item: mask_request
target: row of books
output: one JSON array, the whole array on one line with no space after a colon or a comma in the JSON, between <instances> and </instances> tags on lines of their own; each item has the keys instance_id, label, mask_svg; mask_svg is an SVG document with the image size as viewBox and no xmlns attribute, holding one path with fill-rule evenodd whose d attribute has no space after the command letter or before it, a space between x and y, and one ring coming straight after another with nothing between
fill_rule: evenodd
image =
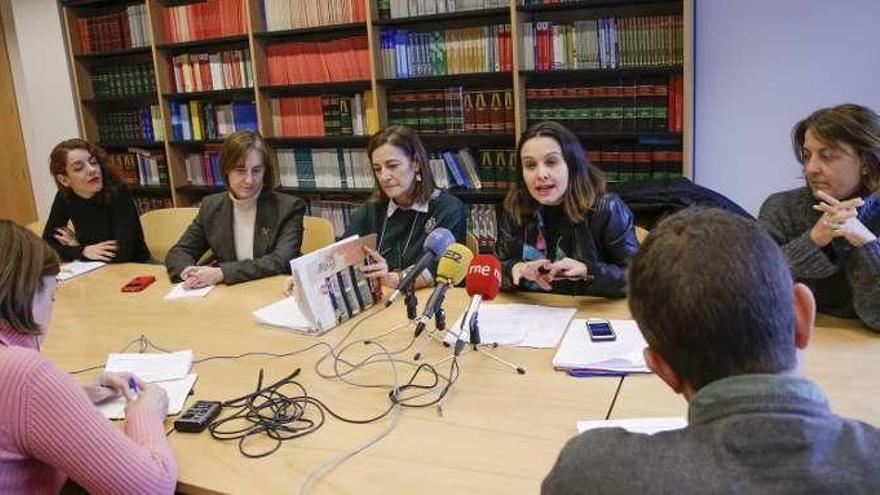
<instances>
[{"instance_id":1,"label":"row of books","mask_svg":"<svg viewBox=\"0 0 880 495\"><path fill-rule=\"evenodd\" d=\"M367 36L353 36L318 42L289 42L268 45L266 49L269 84L273 85L314 83L369 80L371 76L370 69Z\"/></svg>"},{"instance_id":2,"label":"row of books","mask_svg":"<svg viewBox=\"0 0 880 495\"><path fill-rule=\"evenodd\" d=\"M263 23L266 31L273 31L299 29L322 26L353 23L366 21L366 0L262 0Z\"/></svg>"},{"instance_id":3,"label":"row of books","mask_svg":"<svg viewBox=\"0 0 880 495\"><path fill-rule=\"evenodd\" d=\"M168 168L164 152L152 152L142 149L130 148L129 152L112 154L108 155L110 167L126 185L157 186L169 184Z\"/></svg>"},{"instance_id":4,"label":"row of books","mask_svg":"<svg viewBox=\"0 0 880 495\"><path fill-rule=\"evenodd\" d=\"M488 9L508 7L508 0L377 0L377 8L381 19L392 19L439 14L463 11Z\"/></svg>"},{"instance_id":5,"label":"row of books","mask_svg":"<svg viewBox=\"0 0 880 495\"><path fill-rule=\"evenodd\" d=\"M100 141L115 143L127 141L164 141L164 134L159 105L143 106L137 110L102 112L98 114L98 132Z\"/></svg>"},{"instance_id":6,"label":"row of books","mask_svg":"<svg viewBox=\"0 0 880 495\"><path fill-rule=\"evenodd\" d=\"M658 179L676 178L682 176L683 152L679 149L654 148L645 146L613 146L600 149L592 149L587 152L592 165L601 169L608 180L615 181Z\"/></svg>"},{"instance_id":7,"label":"row of books","mask_svg":"<svg viewBox=\"0 0 880 495\"><path fill-rule=\"evenodd\" d=\"M365 149L335 148L282 148L277 150L277 161L280 174L281 185L285 187L306 188L336 188L365 190L375 188L372 168Z\"/></svg>"},{"instance_id":8,"label":"row of books","mask_svg":"<svg viewBox=\"0 0 880 495\"><path fill-rule=\"evenodd\" d=\"M333 225L334 233L337 238L341 237L344 233L352 213L360 205L355 203L339 201L311 200L307 202L306 215L324 218L330 221Z\"/></svg>"},{"instance_id":9,"label":"row of books","mask_svg":"<svg viewBox=\"0 0 880 495\"><path fill-rule=\"evenodd\" d=\"M469 149L462 149L457 151L448 150L437 153L432 153L429 157L429 164L436 186L441 189L460 188L470 190L480 189L483 187L477 169L477 164Z\"/></svg>"},{"instance_id":10,"label":"row of books","mask_svg":"<svg viewBox=\"0 0 880 495\"><path fill-rule=\"evenodd\" d=\"M184 156L184 167L188 184L200 186L223 186L224 182L220 172L219 163L220 150L218 146L209 146L199 153L189 153Z\"/></svg>"},{"instance_id":11,"label":"row of books","mask_svg":"<svg viewBox=\"0 0 880 495\"><path fill-rule=\"evenodd\" d=\"M387 94L389 123L393 125L407 125L424 134L459 134L468 132L489 133L513 133L515 120L513 91L511 89L466 91L460 86L436 90L426 90L390 92Z\"/></svg>"},{"instance_id":12,"label":"row of books","mask_svg":"<svg viewBox=\"0 0 880 495\"><path fill-rule=\"evenodd\" d=\"M611 132L616 131L681 132L681 89L676 83L681 77L674 75L668 77L621 81L617 84L573 87L529 88L526 93L528 102L526 114L529 121L554 120L561 122L574 132Z\"/></svg>"},{"instance_id":13,"label":"row of books","mask_svg":"<svg viewBox=\"0 0 880 495\"><path fill-rule=\"evenodd\" d=\"M170 102L169 107L171 115L171 131L173 140L196 140L219 139L239 130L257 130L256 108L254 102L241 102L237 101L227 104L191 100L182 102L174 101Z\"/></svg>"},{"instance_id":14,"label":"row of books","mask_svg":"<svg viewBox=\"0 0 880 495\"><path fill-rule=\"evenodd\" d=\"M494 204L470 204L468 207L468 220L467 231L477 239L478 249L481 253L490 253L494 251L497 239L497 216L498 206Z\"/></svg>"},{"instance_id":15,"label":"row of books","mask_svg":"<svg viewBox=\"0 0 880 495\"><path fill-rule=\"evenodd\" d=\"M510 24L422 32L390 29L380 31L381 69L385 78L403 78L470 73L503 72L512 70L512 48Z\"/></svg>"},{"instance_id":16,"label":"row of books","mask_svg":"<svg viewBox=\"0 0 880 495\"><path fill-rule=\"evenodd\" d=\"M683 63L682 19L681 15L664 15L581 20L565 23L540 22L524 23L522 40L523 54L523 70L562 70L631 68L679 65Z\"/></svg>"},{"instance_id":17,"label":"row of books","mask_svg":"<svg viewBox=\"0 0 880 495\"><path fill-rule=\"evenodd\" d=\"M366 136L378 130L377 118L367 113L376 113L371 110L372 95L368 91L361 94L336 95L332 94L318 96L277 98L270 100L274 135L278 137L306 137L343 135Z\"/></svg>"},{"instance_id":18,"label":"row of books","mask_svg":"<svg viewBox=\"0 0 880 495\"><path fill-rule=\"evenodd\" d=\"M171 77L176 92L181 93L254 87L253 70L249 49L239 49L207 53L192 53L182 54L172 57L171 72Z\"/></svg>"},{"instance_id":19,"label":"row of books","mask_svg":"<svg viewBox=\"0 0 880 495\"><path fill-rule=\"evenodd\" d=\"M166 43L176 43L240 35L245 34L245 21L244 2L240 0L204 0L198 3L162 8L161 13Z\"/></svg>"},{"instance_id":20,"label":"row of books","mask_svg":"<svg viewBox=\"0 0 880 495\"><path fill-rule=\"evenodd\" d=\"M93 93L96 97L116 97L155 94L156 90L156 80L152 63L140 63L142 64L123 65L96 69L89 77L92 85Z\"/></svg>"},{"instance_id":21,"label":"row of books","mask_svg":"<svg viewBox=\"0 0 880 495\"><path fill-rule=\"evenodd\" d=\"M134 200L140 216L151 210L160 209L173 208L173 200L169 197L159 198L161 197L135 197Z\"/></svg>"},{"instance_id":22,"label":"row of books","mask_svg":"<svg viewBox=\"0 0 880 495\"><path fill-rule=\"evenodd\" d=\"M145 4L129 6L122 10L106 14L81 17L77 18L77 26L80 51L84 54L128 49L149 46L151 41Z\"/></svg>"}]
</instances>

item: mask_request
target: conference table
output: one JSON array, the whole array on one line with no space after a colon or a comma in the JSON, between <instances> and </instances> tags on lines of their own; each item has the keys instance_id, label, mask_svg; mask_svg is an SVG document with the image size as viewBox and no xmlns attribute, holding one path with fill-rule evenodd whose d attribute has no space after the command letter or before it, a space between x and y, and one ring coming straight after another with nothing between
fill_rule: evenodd
<instances>
[{"instance_id":1,"label":"conference table","mask_svg":"<svg viewBox=\"0 0 880 495\"><path fill-rule=\"evenodd\" d=\"M460 375L439 406L395 408L387 417L369 424L349 424L329 417L315 433L282 443L272 455L254 459L242 455L237 441L217 441L206 431L196 434L172 431L173 416L168 418L169 439L178 463L178 490L183 493L297 493L307 476L324 464L388 432L384 438L316 478L309 493L536 493L564 443L576 433L576 421L645 416L685 416L686 404L653 376L574 378L552 369L553 349L499 347L491 352L526 369L526 374L517 373L478 352L467 352L458 359ZM315 365L328 350L314 343L336 344L352 331L346 342L362 339L374 340L392 352L407 348L414 334L401 301L389 308L375 307L318 338L259 324L251 312L282 298L283 277L274 277L232 286L219 285L203 299L163 300L172 287L161 265L119 264L104 267L61 284L57 292L53 320L41 351L68 372L102 365L110 352L161 352L139 345L145 341L165 351L194 350L198 379L186 408L196 400L228 400L253 392L261 369L265 385L302 369L296 380L337 414L354 420L376 416L390 408L389 385L409 381L415 366L381 359L346 376L362 387L317 375ZM836 411L880 425L880 402L875 398L880 372L880 337L853 322L821 317L811 346L805 353L805 372L826 390ZM503 293L492 303L520 303L577 308L576 317L630 318L625 301L541 294ZM462 289L452 289L445 300L450 324L463 312L469 300ZM122 293L119 288L136 275L156 275L157 281L141 293ZM427 342L421 362L434 363L452 354L450 349L433 340ZM345 358L350 361L376 352L378 345L360 344L349 347ZM249 453L271 448L275 442L255 435L244 444ZM239 355L248 351L290 355L284 357L256 356L198 361L207 357ZM93 380L99 370L76 374L83 382ZM412 363L412 348L397 357ZM436 365L439 374L449 374L448 363ZM422 289L417 295L423 304L430 292ZM419 383L430 382L426 374L419 375ZM326 373L332 369L326 360L321 369Z\"/></svg>"}]
</instances>

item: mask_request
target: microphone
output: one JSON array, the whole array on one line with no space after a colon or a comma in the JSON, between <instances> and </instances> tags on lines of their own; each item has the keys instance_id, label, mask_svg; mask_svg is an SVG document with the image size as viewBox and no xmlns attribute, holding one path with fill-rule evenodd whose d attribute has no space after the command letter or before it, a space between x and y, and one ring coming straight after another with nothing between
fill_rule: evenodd
<instances>
[{"instance_id":1,"label":"microphone","mask_svg":"<svg viewBox=\"0 0 880 495\"><path fill-rule=\"evenodd\" d=\"M455 241L453 234L446 228L438 227L431 232L427 237L424 243L424 252L406 276L400 283L398 287L392 294L385 304L386 307L391 305L401 294L410 291L414 283L418 276L439 256L446 251L449 246Z\"/></svg>"},{"instance_id":2,"label":"microphone","mask_svg":"<svg viewBox=\"0 0 880 495\"><path fill-rule=\"evenodd\" d=\"M417 337L425 330L426 322L430 320L442 305L446 292L450 287L458 284L464 279L474 255L466 246L454 242L443 254L439 261L435 279L436 285L434 291L425 305L423 312L416 325L415 336Z\"/></svg>"},{"instance_id":3,"label":"microphone","mask_svg":"<svg viewBox=\"0 0 880 495\"><path fill-rule=\"evenodd\" d=\"M483 300L490 301L496 297L500 289L502 280L500 260L491 255L478 255L472 260L466 278L466 292L472 298L462 322L462 328L470 328L470 340L472 344L479 344L479 336L476 321L480 304ZM466 344L460 337L461 331L455 345L455 356L459 354Z\"/></svg>"}]
</instances>

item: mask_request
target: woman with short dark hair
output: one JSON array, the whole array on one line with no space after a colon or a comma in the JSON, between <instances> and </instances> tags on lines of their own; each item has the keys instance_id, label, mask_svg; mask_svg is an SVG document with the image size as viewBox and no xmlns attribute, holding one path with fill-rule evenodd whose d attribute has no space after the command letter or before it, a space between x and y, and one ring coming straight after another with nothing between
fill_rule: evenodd
<instances>
[{"instance_id":1,"label":"woman with short dark hair","mask_svg":"<svg viewBox=\"0 0 880 495\"><path fill-rule=\"evenodd\" d=\"M109 166L107 154L103 149L83 139L76 138L66 140L56 145L50 155L50 171L58 187L42 237L65 260L89 260L109 262L145 262L151 259L145 240L137 209L125 186ZM67 226L69 221L73 226L73 232Z\"/></svg>"},{"instance_id":2,"label":"woman with short dark hair","mask_svg":"<svg viewBox=\"0 0 880 495\"><path fill-rule=\"evenodd\" d=\"M274 164L266 143L258 133L250 131L239 131L226 138L221 149L219 166L227 191L209 195L203 199L197 217L167 254L165 264L172 281L182 281L185 288L196 289L220 283L233 284L284 273L290 273L289 261L300 255L303 231L304 202L296 197L274 191ZM196 263L208 250L212 250L217 266L201 266Z\"/></svg>"},{"instance_id":3,"label":"woman with short dark hair","mask_svg":"<svg viewBox=\"0 0 880 495\"><path fill-rule=\"evenodd\" d=\"M781 246L796 278L806 283L815 294L818 310L835 316L860 319L871 328L880 330L880 247L877 240L880 229L880 116L869 108L852 104L820 109L795 125L792 134L792 142L796 158L801 164L807 186L771 195L760 208L759 220Z\"/></svg>"},{"instance_id":4,"label":"woman with short dark hair","mask_svg":"<svg viewBox=\"0 0 880 495\"><path fill-rule=\"evenodd\" d=\"M638 248L631 212L618 196L607 192L601 171L591 166L577 138L565 127L555 122L541 122L531 127L522 136L516 153L522 172L514 186L505 199L495 251L503 266L503 287L507 289L538 290L577 295L591 295L607 297L625 297L625 269Z\"/></svg>"}]
</instances>

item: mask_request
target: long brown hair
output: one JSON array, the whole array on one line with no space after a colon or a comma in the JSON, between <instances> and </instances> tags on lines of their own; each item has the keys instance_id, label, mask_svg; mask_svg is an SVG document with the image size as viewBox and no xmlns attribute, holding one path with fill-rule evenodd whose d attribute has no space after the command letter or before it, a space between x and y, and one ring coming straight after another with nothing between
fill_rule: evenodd
<instances>
[{"instance_id":1,"label":"long brown hair","mask_svg":"<svg viewBox=\"0 0 880 495\"><path fill-rule=\"evenodd\" d=\"M837 106L820 109L795 125L792 132L792 143L795 154L799 162L804 166L805 162L803 150L806 132L810 131L815 137L827 145L838 148L840 143L845 143L854 149L865 171L862 177L862 186L869 193L877 192L880 188L880 116L869 108L854 104L843 104Z\"/></svg>"},{"instance_id":2,"label":"long brown hair","mask_svg":"<svg viewBox=\"0 0 880 495\"><path fill-rule=\"evenodd\" d=\"M553 121L545 121L533 125L521 135L516 153L516 161L522 168L522 150L525 143L530 139L537 137L548 137L554 139L560 146L568 171L568 183L563 200L564 209L569 220L574 223L582 222L605 192L606 182L601 171L591 166L582 146L575 135L563 125ZM504 199L503 205L508 214L512 216L519 225L525 225L530 221L539 204L529 193L521 170L513 187Z\"/></svg>"},{"instance_id":3,"label":"long brown hair","mask_svg":"<svg viewBox=\"0 0 880 495\"><path fill-rule=\"evenodd\" d=\"M255 150L261 154L264 169L263 186L261 194L274 190L275 178L275 166L272 154L268 145L259 133L248 130L234 132L224 140L219 157L219 166L222 178L228 189L229 187L228 176L231 171L243 163L249 151Z\"/></svg>"},{"instance_id":4,"label":"long brown hair","mask_svg":"<svg viewBox=\"0 0 880 495\"><path fill-rule=\"evenodd\" d=\"M67 158L69 152L78 149L84 150L91 154L98 162L101 170L102 180L102 189L95 196L96 200L103 203L109 203L125 190L125 185L110 167L107 152L100 147L80 138L73 138L63 141L54 147L50 155L49 168L58 188L64 194L73 194L71 188L63 186L58 179L58 175L67 175Z\"/></svg>"},{"instance_id":5,"label":"long brown hair","mask_svg":"<svg viewBox=\"0 0 880 495\"><path fill-rule=\"evenodd\" d=\"M58 275L60 268L59 258L55 251L44 241L27 229L7 220L0 220L0 252L5 253L0 259L0 318L6 321L21 334L38 335L43 332L33 317L33 299L42 286L42 277Z\"/></svg>"},{"instance_id":6,"label":"long brown hair","mask_svg":"<svg viewBox=\"0 0 880 495\"><path fill-rule=\"evenodd\" d=\"M372 164L372 155L376 149L385 144L389 144L398 148L406 154L421 177L421 181L414 181L413 202L425 204L429 201L436 188L431 170L429 165L428 156L424 146L417 134L410 127L399 125L394 125L381 130L372 136L367 147L367 154ZM372 198L379 201L387 199L374 172L374 178L377 183L377 189Z\"/></svg>"}]
</instances>

